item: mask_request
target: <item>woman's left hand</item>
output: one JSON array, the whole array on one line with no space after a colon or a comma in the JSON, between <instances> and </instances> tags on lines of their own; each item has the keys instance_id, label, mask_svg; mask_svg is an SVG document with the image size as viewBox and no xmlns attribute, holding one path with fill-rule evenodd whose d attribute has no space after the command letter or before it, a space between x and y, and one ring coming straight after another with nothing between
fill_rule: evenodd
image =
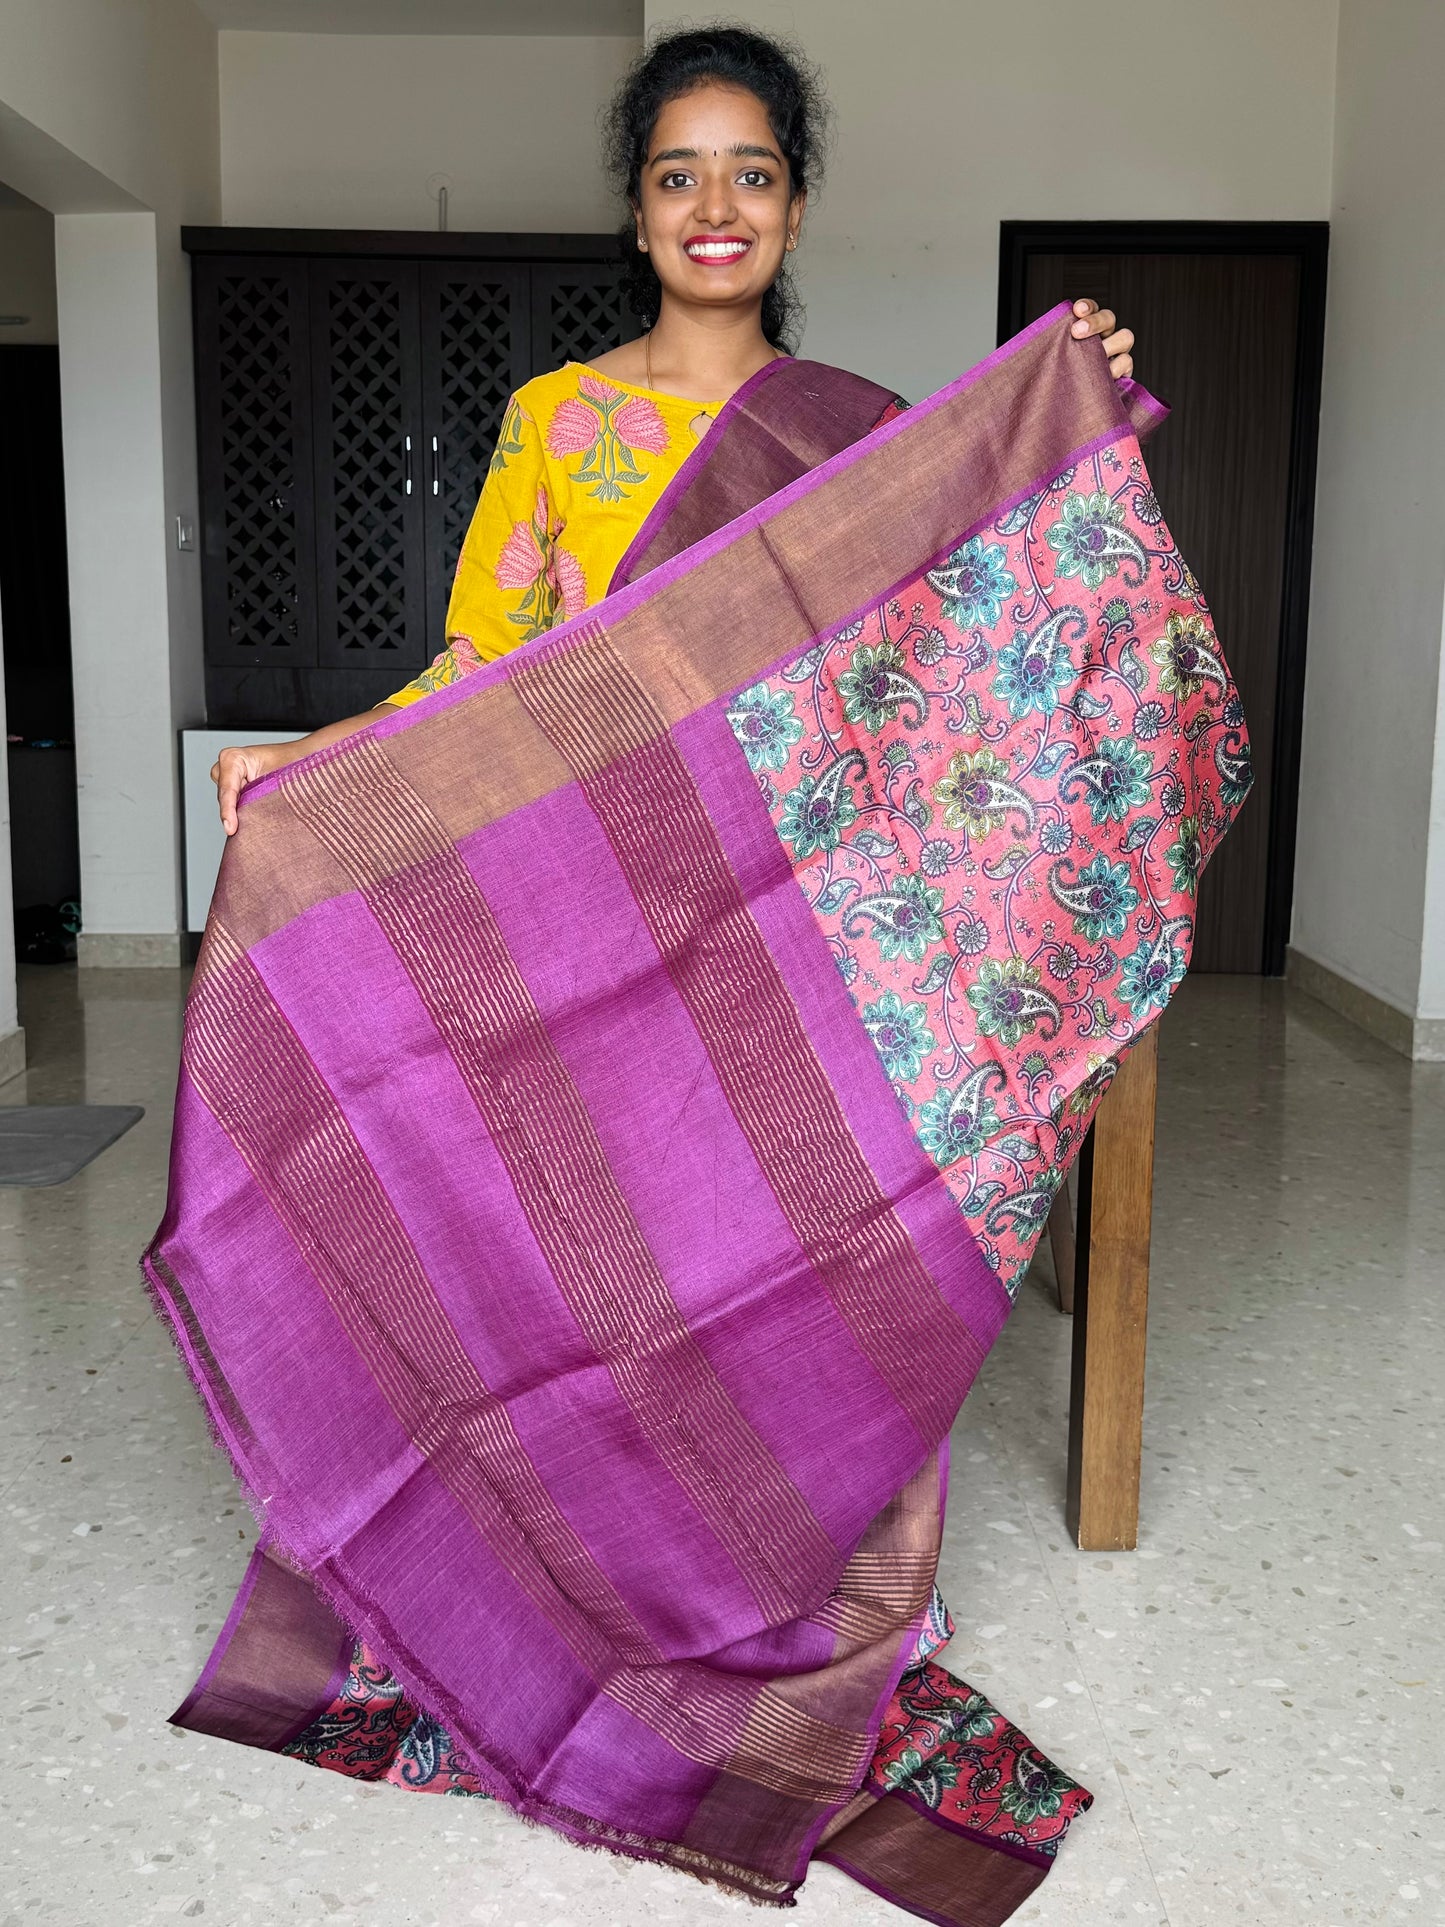
<instances>
[{"instance_id":1,"label":"woman's left hand","mask_svg":"<svg viewBox=\"0 0 1445 1927\"><path fill-rule=\"evenodd\" d=\"M1101 334L1111 375L1118 379L1131 375L1133 368L1132 349L1136 340L1130 329L1116 329L1116 317L1111 311L1100 309L1098 303L1090 299L1079 299L1072 304L1075 320L1072 325L1072 334L1081 340Z\"/></svg>"}]
</instances>

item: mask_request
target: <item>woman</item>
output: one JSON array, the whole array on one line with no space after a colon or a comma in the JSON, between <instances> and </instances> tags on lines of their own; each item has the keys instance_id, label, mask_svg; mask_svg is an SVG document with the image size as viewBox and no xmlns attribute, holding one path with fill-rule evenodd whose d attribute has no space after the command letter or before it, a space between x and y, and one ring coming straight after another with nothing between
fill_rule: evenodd
<instances>
[{"instance_id":1,"label":"woman","mask_svg":"<svg viewBox=\"0 0 1445 1927\"><path fill-rule=\"evenodd\" d=\"M596 1571L579 1561L567 1521L546 1513L551 1495L518 1485L514 1510L548 1518L556 1556L544 1573L524 1546L514 1569L542 1590L554 1568L569 1636L604 1672L632 1640L642 1659L615 1666L598 1747L597 1784L620 1772L618 1733L635 1736L639 1785L659 1788L658 1806L676 1802L681 1816L627 1803L619 1792L606 1812L557 1790L560 1773L582 1770L569 1752L587 1721L565 1715L516 1798L482 1743L454 1744L465 1709L413 1665L403 1684L363 1636L351 1643L347 1626L376 1628L376 1645L403 1651L382 1615L367 1616L365 1587L328 1589L321 1569L335 1578L330 1542L305 1567L255 1566L215 1654L177 1722L280 1750L354 1776L456 1794L492 1792L590 1844L667 1861L756 1898L787 1902L811 1855L831 1860L925 1919L996 1927L1036 1888L1072 1821L1091 1798L980 1696L932 1662L952 1630L936 1593L928 1597L936 1557L948 1427L958 1398L948 1390L965 1370L977 1369L978 1340L949 1310L918 1297L910 1248L891 1247L867 1275L864 1314L857 1322L894 1397L934 1444L921 1470L914 1452L839 1575L835 1549L807 1512L787 1513L794 1536L781 1563L762 1545L776 1521L749 1514L731 1551L763 1601L758 1614L693 1608L685 1591L666 1651L653 1651L610 1593L588 1615L574 1612L586 1586L597 1590ZM530 382L511 400L491 471L466 542L448 616L447 646L430 668L381 708L402 709L559 625L867 434L900 405L872 383L787 359L794 333L785 256L796 246L816 164L821 106L800 63L762 36L739 30L681 32L655 43L623 85L611 117L611 160L629 203L630 292L647 329L640 337L585 368L574 364ZM1063 701L1074 673L1067 638L1088 625L1075 608L1051 612L1036 582L1035 601L1048 619L1002 648L993 687L999 704L948 725L968 747L952 759L934 791L941 827L962 837L970 867L996 883L1004 921L1029 910L1019 879L1022 845L975 865L970 852L996 831L1050 832L1029 863L1056 858L1050 884L1078 933L1091 932L1088 969L1101 984L1121 977L1107 940L1122 934L1141 897L1122 864L1109 867L1115 838L1137 863L1141 840L1115 831L1159 783L1180 795L1144 826L1153 837L1175 835L1173 896L1152 892L1159 934L1141 945L1123 973L1136 1024L1147 1020L1182 974L1179 911L1223 811L1185 817L1187 767L1177 759L1154 772L1101 727L1093 759L1075 754L1062 732L1109 709L1096 697L1094 708L1073 710ZM383 1192L367 1192L369 1166L354 1159L349 1194L329 1159L351 1155L341 1125L324 1131L296 1108L268 1123L256 1108L267 1079L247 1075L259 1060L319 1109L332 1101L306 1041L276 1019L263 973L249 975L223 913L200 975L200 1003L194 1013L191 1080L242 1158L230 1160L228 1183L239 1183L240 1162L272 1179L294 1215L290 1235L319 1271L331 1241L370 1239L374 1221L390 1207ZM918 979L942 895L928 885L945 838L930 841L893 890L866 895L843 873L830 888L846 934L848 919L864 916L895 979L870 978L878 998L859 1013L921 1141L941 1171L957 1180L991 1132L999 1137L1005 1070L983 1060L954 1082L931 1086L927 1103L910 1098L925 1051L943 1046L901 999L945 980L928 964ZM835 692L839 725L827 741L834 747L858 719L875 734L902 716L922 718L931 696L919 673L935 673L947 647L967 673L992 660L980 634L1024 603L1002 546L955 548L923 578L961 639L948 645L941 630L886 602L890 619L909 626L912 669L883 624L881 643L861 642ZM355 863L375 919L398 955L453 939L445 896L426 891L472 888L446 838L416 863L363 848L372 832L345 817L351 795L342 787L324 796L326 758L285 780L290 792L271 821L278 836L300 821L314 826L326 849L327 904L344 906L344 878ZM634 1416L703 1519L725 1536L746 1509L747 1478L722 1491L712 1467L754 1465L784 1509L795 1496L736 1409L720 1403L686 1332L667 1324L676 1307L664 1297L651 1300L667 1330L656 1354L683 1358L687 1368L660 1402L645 1383L646 1364L629 1381L637 1390ZM149 1273L199 1379L213 1375L216 1429L230 1441L247 1421L209 1347L236 1302L237 1264L217 1260L212 1326L188 1304L179 1271L205 1268L205 1250L224 1247L224 1214L211 1195L187 1233L184 1211L171 1215L152 1251ZM1207 689L1225 689L1200 616L1171 616L1146 672L1129 651L1134 618L1123 600L1100 603L1111 649L1126 669L1080 651L1149 715L1148 738L1165 732L1169 704L1143 701L1147 687L1169 697L1181 730ZM1069 510L1047 532L1055 579L1082 582L1093 595L1109 575L1191 591L1171 546L1149 552L1097 478L1094 492L1068 494ZM1003 1183L975 1184L948 1203L947 1237L955 1235L953 1205L1009 1218L993 1249L969 1252L980 1271L1023 1263L1051 1193L1045 1155L1017 1134L1004 1139L1004 1155L1021 1175L1012 1192ZM1050 1135L1048 1157L1063 1161L1112 1073L1110 1051L1125 1047L1134 1031L1128 1016L1112 1017L1102 997L1073 996L1078 1035L1111 1043L1091 1058L1071 1044L1076 1088L1051 1107L1031 1098L1023 1129ZM1059 1034L1063 995L1034 987L1043 967L1021 957L988 964L969 991L978 1037L1012 1053L1038 1024L1041 1011ZM862 766L857 750L797 769L779 833L801 859L839 850L839 822L851 822L850 770ZM583 1242L547 1160L529 1156L536 1139L517 1110L487 1124L519 1194L529 1184L537 1220L563 1225L558 1274L575 1264ZM803 737L789 698L769 694L761 683L742 691L727 718L765 791ZM330 725L292 744L226 749L215 767L222 819L229 835L242 790L311 753L363 729L374 714ZM392 1410L417 1397L417 1374L398 1362L397 1335L412 1344L412 1333L359 1317L352 1283L339 1282L326 1317L356 1318L357 1350L370 1358L370 1379L359 1379L357 1396L384 1387ZM816 1116L802 1117L802 1129L781 1129L774 1192L795 1223L807 1218L826 1158L810 1164ZM432 1326L437 1374L459 1373L441 1408L453 1444L486 1406L488 1388L467 1379L451 1345L452 1327ZM1027 763L1042 783L1074 783L1081 825L1092 819L1100 852L1086 874L1073 878L1067 815L1043 787L1038 803L1013 780ZM1229 737L1191 727L1187 740L1199 765L1211 752L1236 808L1247 782L1234 712L1225 706L1218 721ZM1115 379L1128 378L1133 337L1112 316L1080 300L1071 331L1080 341L1101 338ZM572 1676L504 1675L490 1704L527 1727L528 1696L565 1701ZM435 1059L436 1039L453 1037L455 977L430 971L431 1016L418 1056ZM298 1696L312 1710L293 1719L294 1706L272 1676L281 1624L293 1676L319 1665L317 1690ZM648 810L605 823L614 850L628 837L658 842L654 822L671 822L655 791ZM1084 955L1045 921L1040 942L1059 980L1078 978ZM938 748L901 736L879 764L881 786L906 783L910 756ZM590 1345L580 1377L619 1350L616 1325L596 1339L580 1288L574 1306ZM994 529L1018 538L1050 491L1011 497ZM517 1103L557 1065L539 1056L508 1069ZM408 1258L396 1241L371 1266L376 1292L389 1289ZM861 875L898 843L856 837L850 857ZM1118 487L1146 487L1111 451L1119 427L1086 445L1127 477ZM982 954L981 915L962 912L954 938L972 956ZM337 1013L334 995L321 994L337 1050L363 1013ZM910 820L932 818L915 785L885 807ZM834 1259L836 1221L814 1225L820 1275ZM298 1129L300 1151L282 1171L271 1138ZM227 1157L208 1120L190 1128L208 1156ZM748 1624L747 1637L708 1646L709 1627ZM1022 1060L1030 1094L1049 1076L1044 1058ZM705 987L689 982L690 1012L709 1023ZM374 1087L379 1081L363 1047L350 1075ZM458 1180L455 1169L425 1173L428 1196ZM284 1317L290 1285L268 1300L263 1276L255 1295ZM624 1630L599 1648L594 1637L610 1611ZM717 1031L719 1062L749 1025ZM994 752L1033 732L1013 767ZM841 1401L853 1430L864 1428L866 1404ZM749 1325L761 1328L771 1312L764 1301L747 1307ZM743 1079L727 1086L735 1111L747 1110ZM602 1482L602 1531L608 1531L611 1466ZM387 1580L405 1591L412 1575L386 1563ZM455 954L457 971L485 971L477 956ZM430 1567L419 1557L414 1590L426 1591ZM468 1453L453 1467L458 1482L476 1470ZM259 856L268 834L258 807L254 842ZM532 1049L525 1022L507 1049ZM805 1428L818 1423L820 1406L799 1407ZM1138 604L1162 624L1167 601ZM804 1362L794 1357L787 1386L805 1377ZM810 1560L825 1585L798 1580ZM222 1054L228 1026L243 1054ZM527 1338L526 1313L504 1309ZM849 643L863 625L841 630L832 642ZM243 1371L248 1363L244 1336L233 1356ZM629 1247L643 1277L649 1253ZM493 1503L490 1490L472 1491L482 1509ZM823 1482L835 1475L825 1440ZM785 1003L773 1011L790 1024L796 1015ZM839 964L849 962L848 945L834 944ZM410 910L402 900L414 881L418 894ZM666 908L671 884L653 890ZM479 1082L477 1108L492 1096Z\"/></svg>"},{"instance_id":2,"label":"woman","mask_svg":"<svg viewBox=\"0 0 1445 1927\"><path fill-rule=\"evenodd\" d=\"M527 383L509 402L489 475L462 552L447 618L447 646L432 665L379 708L401 708L578 613L605 595L629 546L725 404L765 367L794 348L798 317L785 262L799 241L810 186L818 172L825 112L817 83L800 60L760 34L736 29L677 33L656 41L619 90L607 123L610 168L628 203L626 290L646 332L585 366L574 363ZM374 713L342 719L292 742L225 749L213 770L225 834L235 832L237 798L248 784L375 721ZM1100 336L1116 380L1132 376L1134 336L1093 300L1079 299L1072 333L1083 343Z\"/></svg>"}]
</instances>

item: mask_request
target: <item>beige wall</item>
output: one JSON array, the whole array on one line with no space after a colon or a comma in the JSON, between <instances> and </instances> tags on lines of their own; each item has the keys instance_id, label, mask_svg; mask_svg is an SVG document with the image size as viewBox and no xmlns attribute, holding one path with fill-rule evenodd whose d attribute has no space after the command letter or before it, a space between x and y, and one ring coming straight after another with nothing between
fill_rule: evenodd
<instances>
[{"instance_id":1,"label":"beige wall","mask_svg":"<svg viewBox=\"0 0 1445 1927\"><path fill-rule=\"evenodd\" d=\"M174 549L174 517L197 510L188 270L179 245L180 224L220 218L216 32L189 0L8 0L0 10L0 178L54 213L80 802L84 961L167 961L178 955L178 794L174 729L202 717L199 558Z\"/></svg>"},{"instance_id":2,"label":"beige wall","mask_svg":"<svg viewBox=\"0 0 1445 1927\"><path fill-rule=\"evenodd\" d=\"M932 391L994 346L999 222L1007 218L1323 218L1328 210L1337 0L1167 0L1113 16L1071 0L1014 0L991 5L935 0L740 0L726 11L795 36L823 67L837 114L836 152L800 252L808 314L806 353L866 373L915 397ZM694 15L686 0L646 0L648 29Z\"/></svg>"},{"instance_id":3,"label":"beige wall","mask_svg":"<svg viewBox=\"0 0 1445 1927\"><path fill-rule=\"evenodd\" d=\"M220 36L223 209L227 225L428 228L438 221L430 177L449 175L449 226L482 231L592 231L611 227L615 217L597 166L597 114L639 46L635 39L558 37L351 36L226 32Z\"/></svg>"},{"instance_id":4,"label":"beige wall","mask_svg":"<svg viewBox=\"0 0 1445 1927\"><path fill-rule=\"evenodd\" d=\"M28 316L25 325L0 328L0 347L18 343L55 344L57 337L55 278L54 222L49 212L0 206L0 314Z\"/></svg>"},{"instance_id":5,"label":"beige wall","mask_svg":"<svg viewBox=\"0 0 1445 1927\"><path fill-rule=\"evenodd\" d=\"M1445 10L1437 0L1343 0L1341 24L1330 275L1293 940L1297 949L1418 1019L1445 1020L1445 734L1441 730L1440 679L1445 580L1445 356L1440 345L1445 254L1445 128L1437 101L1445 63Z\"/></svg>"}]
</instances>

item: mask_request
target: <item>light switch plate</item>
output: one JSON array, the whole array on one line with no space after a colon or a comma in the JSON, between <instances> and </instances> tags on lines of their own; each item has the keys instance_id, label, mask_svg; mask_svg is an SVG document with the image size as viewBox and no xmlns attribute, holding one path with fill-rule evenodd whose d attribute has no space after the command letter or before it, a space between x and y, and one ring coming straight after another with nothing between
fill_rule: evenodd
<instances>
[{"instance_id":1,"label":"light switch plate","mask_svg":"<svg viewBox=\"0 0 1445 1927\"><path fill-rule=\"evenodd\" d=\"M179 514L176 518L176 537L178 550L190 552L195 550L195 522Z\"/></svg>"}]
</instances>

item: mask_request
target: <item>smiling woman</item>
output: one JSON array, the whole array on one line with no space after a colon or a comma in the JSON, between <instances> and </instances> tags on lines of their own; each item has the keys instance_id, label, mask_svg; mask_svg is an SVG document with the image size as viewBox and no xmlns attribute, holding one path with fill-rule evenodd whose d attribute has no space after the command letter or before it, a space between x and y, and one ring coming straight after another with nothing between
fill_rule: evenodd
<instances>
[{"instance_id":1,"label":"smiling woman","mask_svg":"<svg viewBox=\"0 0 1445 1927\"><path fill-rule=\"evenodd\" d=\"M360 1778L501 1798L569 1834L786 1905L815 1857L943 1927L998 1927L1038 1886L1090 1795L936 1657L954 1630L935 1587L951 1425L1116 1059L1182 975L1193 877L1236 804L1204 780L1245 766L1241 724L1201 710L1228 682L1165 533L1137 510L1147 483L1133 438L1157 413L1127 378L1133 338L1087 302L1061 309L914 412L868 380L793 357L801 316L786 273L818 166L825 109L807 63L760 34L720 28L659 38L625 81L607 128L639 340L532 380L513 395L459 565L441 655L386 705L295 743L223 751L216 774L227 832L254 796L199 969L189 1069L200 1102L240 1153L368 1364L356 1395L383 1400L431 1483L388 1466L362 1479L358 1435L332 1470L377 1516L344 1531L278 1526L295 1564L261 1553L203 1680L176 1718ZM340 920L391 987L308 1044L270 1002L289 908L319 878L316 909ZM455 1114L429 1102L363 1145L331 1111L355 1090L404 1092L451 1064L469 1081ZM201 1379L223 1370L178 1274L204 1265L171 1216L150 1277ZM471 1522L413 1566L397 1554L433 1484ZM1113 712L1152 678L1172 700L1136 753ZM268 1112L272 1057L311 1107L294 1145ZM413 1155L443 1114L449 1139L414 1192L372 1169ZM1160 819L1138 817L1168 770L1171 872L1144 875ZM1177 658L1143 646L1167 615L1208 669L1169 681ZM245 1467L251 1414L218 1378L212 1408ZM295 861L256 869L265 823ZM418 1657L445 1619L449 1671ZM1110 950L1147 897L1132 957ZM637 1124L614 1130L624 1067ZM1092 952L1055 938L1063 914ZM290 1496L268 1461L257 1488ZM973 854L1006 827L1012 848Z\"/></svg>"}]
</instances>

